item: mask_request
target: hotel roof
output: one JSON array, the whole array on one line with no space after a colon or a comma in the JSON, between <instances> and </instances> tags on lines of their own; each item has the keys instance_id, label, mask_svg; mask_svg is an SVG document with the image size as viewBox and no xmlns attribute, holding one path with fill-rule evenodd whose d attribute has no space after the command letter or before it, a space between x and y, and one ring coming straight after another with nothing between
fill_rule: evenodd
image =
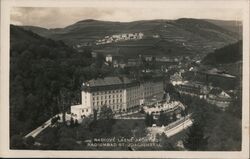
<instances>
[{"instance_id":1,"label":"hotel roof","mask_svg":"<svg viewBox=\"0 0 250 159\"><path fill-rule=\"evenodd\" d=\"M82 84L88 86L92 87L103 86L113 85L128 84L134 82L126 77L103 77L105 78L101 78L93 79L85 83Z\"/></svg>"}]
</instances>

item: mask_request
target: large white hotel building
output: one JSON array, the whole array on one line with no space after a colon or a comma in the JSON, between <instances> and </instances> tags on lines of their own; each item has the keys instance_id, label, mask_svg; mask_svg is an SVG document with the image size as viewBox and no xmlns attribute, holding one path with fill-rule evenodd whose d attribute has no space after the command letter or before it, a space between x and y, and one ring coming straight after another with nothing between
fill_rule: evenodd
<instances>
[{"instance_id":1,"label":"large white hotel building","mask_svg":"<svg viewBox=\"0 0 250 159\"><path fill-rule=\"evenodd\" d=\"M107 77L103 78L93 79L89 81L82 84L82 93L81 91L82 104L78 105L71 106L71 114L77 118L82 118L91 114L92 114L94 109L98 110L105 105L111 108L113 112L127 111L129 109L144 104L145 99L158 95L159 96L163 96L164 92L164 86L162 77L152 78L141 82L124 77Z\"/></svg>"}]
</instances>

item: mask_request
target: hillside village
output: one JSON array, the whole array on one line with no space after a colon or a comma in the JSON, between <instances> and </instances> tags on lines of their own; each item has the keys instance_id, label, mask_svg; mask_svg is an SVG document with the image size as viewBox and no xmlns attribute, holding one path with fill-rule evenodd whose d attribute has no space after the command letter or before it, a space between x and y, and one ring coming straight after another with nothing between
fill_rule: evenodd
<instances>
[{"instance_id":1,"label":"hillside village","mask_svg":"<svg viewBox=\"0 0 250 159\"><path fill-rule=\"evenodd\" d=\"M96 43L94 44L98 45L112 43L123 41L133 40L137 40L142 39L144 35L144 34L140 32L138 33L132 33L122 34L118 34L107 36L106 36L102 39L96 40Z\"/></svg>"}]
</instances>

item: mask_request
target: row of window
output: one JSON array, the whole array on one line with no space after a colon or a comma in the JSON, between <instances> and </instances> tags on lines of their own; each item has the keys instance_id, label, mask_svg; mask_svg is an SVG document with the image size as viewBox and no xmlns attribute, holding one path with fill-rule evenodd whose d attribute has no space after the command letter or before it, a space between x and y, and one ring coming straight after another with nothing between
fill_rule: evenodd
<instances>
[{"instance_id":1,"label":"row of window","mask_svg":"<svg viewBox=\"0 0 250 159\"><path fill-rule=\"evenodd\" d=\"M115 93L119 93L120 92L121 94L122 90L111 90L109 91L95 92L94 91L93 96L97 95L106 94Z\"/></svg>"},{"instance_id":2,"label":"row of window","mask_svg":"<svg viewBox=\"0 0 250 159\"><path fill-rule=\"evenodd\" d=\"M83 110L82 108L82 112L85 112L84 108ZM88 109L86 109L86 112L88 112Z\"/></svg>"},{"instance_id":3,"label":"row of window","mask_svg":"<svg viewBox=\"0 0 250 159\"><path fill-rule=\"evenodd\" d=\"M127 100L130 101L134 99L137 99L141 97L138 95L139 96L135 95L131 95L127 97Z\"/></svg>"},{"instance_id":4,"label":"row of window","mask_svg":"<svg viewBox=\"0 0 250 159\"><path fill-rule=\"evenodd\" d=\"M120 104L118 105L114 105L109 107L113 110L118 110L122 108L122 105ZM101 106L96 107L97 110L100 110L101 108Z\"/></svg>"},{"instance_id":5,"label":"row of window","mask_svg":"<svg viewBox=\"0 0 250 159\"><path fill-rule=\"evenodd\" d=\"M99 105L110 104L118 103L122 103L122 99L116 99L118 100L112 99L114 100L107 100L98 102L100 101L94 102L93 101L93 106Z\"/></svg>"},{"instance_id":6,"label":"row of window","mask_svg":"<svg viewBox=\"0 0 250 159\"><path fill-rule=\"evenodd\" d=\"M111 97L116 98L114 97L119 98L119 97L122 98L122 94L117 95L119 94L115 95L111 95L105 96L99 96L93 97L93 101L101 99L102 100L103 99L107 99L107 98L111 99Z\"/></svg>"}]
</instances>

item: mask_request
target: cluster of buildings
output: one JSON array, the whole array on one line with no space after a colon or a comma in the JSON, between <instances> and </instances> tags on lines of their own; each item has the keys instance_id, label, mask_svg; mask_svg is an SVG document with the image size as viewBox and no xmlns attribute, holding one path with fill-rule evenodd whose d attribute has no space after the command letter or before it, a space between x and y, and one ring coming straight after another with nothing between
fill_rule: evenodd
<instances>
[{"instance_id":1,"label":"cluster of buildings","mask_svg":"<svg viewBox=\"0 0 250 159\"><path fill-rule=\"evenodd\" d=\"M233 99L232 94L231 94L224 90L218 87L214 87L205 85L203 83L195 82L186 82L182 84L181 84L176 87L179 92L179 93L189 95L198 97L202 99L204 99L209 103L217 106L223 110L225 110L225 108L229 106Z\"/></svg>"},{"instance_id":2,"label":"cluster of buildings","mask_svg":"<svg viewBox=\"0 0 250 159\"><path fill-rule=\"evenodd\" d=\"M117 34L109 36L106 36L102 39L96 40L96 43L94 44L99 45L106 44L116 42L122 41L133 40L138 40L143 38L144 34L141 32L137 33L131 33Z\"/></svg>"},{"instance_id":3,"label":"cluster of buildings","mask_svg":"<svg viewBox=\"0 0 250 159\"><path fill-rule=\"evenodd\" d=\"M170 100L170 97L168 93L167 92L166 98L165 100L161 100L161 101L156 103L152 106L144 106L143 108L146 113L155 115L159 115L162 110L164 113L173 112L177 112L179 110L185 110L185 106L179 101L176 101Z\"/></svg>"},{"instance_id":4,"label":"cluster of buildings","mask_svg":"<svg viewBox=\"0 0 250 159\"><path fill-rule=\"evenodd\" d=\"M175 86L179 93L182 94L198 97L205 100L209 103L216 105L223 110L225 110L225 108L229 106L233 99L232 95L233 97L232 91L226 91L219 87L214 86L213 87L211 83L207 84L206 82L194 81L188 81L184 80L180 72L178 73L176 73L170 77L170 79L171 83ZM231 76L228 76L230 79L231 81Z\"/></svg>"},{"instance_id":5,"label":"cluster of buildings","mask_svg":"<svg viewBox=\"0 0 250 159\"><path fill-rule=\"evenodd\" d=\"M147 64L154 63L158 67L156 68L161 68L163 66L168 67L170 68L178 65L179 63L179 59L177 58L173 58L165 56L160 56L146 55L139 55L139 57L126 59L120 55L115 54L111 55L112 54L107 54L105 57L105 61L110 64L115 68L120 67L120 68L129 67L135 67L142 66L143 63L149 63ZM143 70L146 71L151 71L149 70ZM145 67L144 69L146 69Z\"/></svg>"},{"instance_id":6,"label":"cluster of buildings","mask_svg":"<svg viewBox=\"0 0 250 159\"><path fill-rule=\"evenodd\" d=\"M237 83L237 79L236 76L232 75L229 74L224 71L220 70L216 69L218 68L206 69L201 69L193 68L192 70L188 71L186 75L192 78L192 80L198 81L207 84L211 83L214 86L220 87L223 89L231 90L234 89Z\"/></svg>"},{"instance_id":7,"label":"cluster of buildings","mask_svg":"<svg viewBox=\"0 0 250 159\"><path fill-rule=\"evenodd\" d=\"M103 78L93 79L82 84L82 93L81 91L82 104L78 105L71 106L71 114L76 118L80 119L93 114L94 109L100 111L101 107L105 105L111 108L114 113L124 112L128 110L139 106L144 104L145 100L146 99L156 95L159 95L163 97L164 91L164 85L162 77L157 77L142 81L133 80L126 77L105 77Z\"/></svg>"}]
</instances>

